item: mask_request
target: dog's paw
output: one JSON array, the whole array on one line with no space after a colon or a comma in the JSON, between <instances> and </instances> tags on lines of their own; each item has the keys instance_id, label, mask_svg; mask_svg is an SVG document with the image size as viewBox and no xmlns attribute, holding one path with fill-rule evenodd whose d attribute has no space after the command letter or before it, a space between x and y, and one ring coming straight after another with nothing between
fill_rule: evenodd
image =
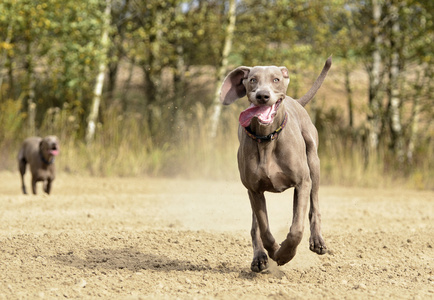
<instances>
[{"instance_id":1,"label":"dog's paw","mask_svg":"<svg viewBox=\"0 0 434 300\"><path fill-rule=\"evenodd\" d=\"M315 238L311 237L309 243L309 249L314 252L320 255L326 254L327 252L327 248L323 239L320 237Z\"/></svg>"},{"instance_id":2,"label":"dog's paw","mask_svg":"<svg viewBox=\"0 0 434 300\"><path fill-rule=\"evenodd\" d=\"M262 252L255 255L251 264L251 270L254 272L258 273L268 268L268 257L266 253L264 252Z\"/></svg>"},{"instance_id":3,"label":"dog's paw","mask_svg":"<svg viewBox=\"0 0 434 300\"><path fill-rule=\"evenodd\" d=\"M278 266L281 266L289 262L295 256L296 252L296 248L290 249L289 250L284 252L281 247L280 249L276 254L276 258L275 260Z\"/></svg>"},{"instance_id":4,"label":"dog's paw","mask_svg":"<svg viewBox=\"0 0 434 300\"><path fill-rule=\"evenodd\" d=\"M281 245L280 249L276 252L275 257L275 259L274 259L279 266L283 265L289 262L295 256L298 243L289 238L288 238L282 242Z\"/></svg>"}]
</instances>

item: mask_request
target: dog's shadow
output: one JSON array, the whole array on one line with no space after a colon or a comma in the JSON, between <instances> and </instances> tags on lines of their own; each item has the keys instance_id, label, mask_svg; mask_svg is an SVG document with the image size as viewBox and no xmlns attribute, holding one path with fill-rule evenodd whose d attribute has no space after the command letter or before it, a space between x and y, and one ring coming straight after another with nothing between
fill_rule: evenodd
<instances>
[{"instance_id":1,"label":"dog's shadow","mask_svg":"<svg viewBox=\"0 0 434 300\"><path fill-rule=\"evenodd\" d=\"M165 256L148 253L143 253L130 248L122 248L120 249L90 249L84 258L77 256L72 251L65 253L60 253L52 257L53 260L64 265L81 269L103 269L112 270L127 269L134 272L138 272L142 270L151 270L164 272L175 271L205 271L222 273L237 272L241 271L236 269L213 267L206 260L198 263L187 260L171 259Z\"/></svg>"}]
</instances>

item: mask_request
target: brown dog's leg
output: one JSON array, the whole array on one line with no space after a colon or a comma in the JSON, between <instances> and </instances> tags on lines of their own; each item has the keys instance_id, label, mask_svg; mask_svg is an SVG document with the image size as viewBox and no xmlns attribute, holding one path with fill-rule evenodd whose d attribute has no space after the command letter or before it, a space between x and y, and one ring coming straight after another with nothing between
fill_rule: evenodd
<instances>
[{"instance_id":1,"label":"brown dog's leg","mask_svg":"<svg viewBox=\"0 0 434 300\"><path fill-rule=\"evenodd\" d=\"M36 194L36 185L37 181L35 177L33 175L32 177L32 191L35 196Z\"/></svg>"},{"instance_id":2,"label":"brown dog's leg","mask_svg":"<svg viewBox=\"0 0 434 300\"><path fill-rule=\"evenodd\" d=\"M318 138L316 129L312 125L312 129L302 132L306 145L307 157L307 161L309 168L312 186L310 197L310 205L309 216L311 236L309 242L309 246L310 250L318 254L325 254L327 249L324 241L321 235L321 217L319 207L319 202L318 198L320 178L320 160L317 153ZM311 133L315 133L312 137Z\"/></svg>"},{"instance_id":3,"label":"brown dog's leg","mask_svg":"<svg viewBox=\"0 0 434 300\"><path fill-rule=\"evenodd\" d=\"M254 256L251 269L256 272L261 271L259 266L261 263L265 268L268 264L268 259L264 262L264 252L260 250L264 248L268 251L269 258L274 259L276 251L279 249L279 245L276 243L274 238L270 232L265 198L263 193L255 193L249 190L248 191L252 209L254 216L252 224L252 237L254 252Z\"/></svg>"},{"instance_id":4,"label":"brown dog's leg","mask_svg":"<svg viewBox=\"0 0 434 300\"><path fill-rule=\"evenodd\" d=\"M319 208L319 201L318 197L319 187L320 174L319 159L315 152L315 155L308 155L308 162L310 170L312 182L312 188L310 198L310 205L309 216L311 236L310 235L309 246L310 250L318 254L326 254L327 248L321 234L321 216Z\"/></svg>"},{"instance_id":5,"label":"brown dog's leg","mask_svg":"<svg viewBox=\"0 0 434 300\"><path fill-rule=\"evenodd\" d=\"M19 169L21 177L22 186L22 190L24 194L27 194L26 188L24 180L24 175L26 171L26 160L24 159L19 159Z\"/></svg>"},{"instance_id":6,"label":"brown dog's leg","mask_svg":"<svg viewBox=\"0 0 434 300\"><path fill-rule=\"evenodd\" d=\"M45 182L47 183L44 183L44 191L48 194L50 194L51 189L51 185L52 181L53 180L49 179Z\"/></svg>"},{"instance_id":7,"label":"brown dog's leg","mask_svg":"<svg viewBox=\"0 0 434 300\"><path fill-rule=\"evenodd\" d=\"M260 231L256 216L254 212L252 214L252 227L251 232L253 251L254 254L252 263L251 264L251 270L254 272L260 272L268 268L268 257L265 251L260 235Z\"/></svg>"},{"instance_id":8,"label":"brown dog's leg","mask_svg":"<svg viewBox=\"0 0 434 300\"><path fill-rule=\"evenodd\" d=\"M293 219L291 227L286 239L282 243L280 248L277 252L275 256L275 260L278 265L282 265L288 262L295 256L297 247L301 241L303 235L304 227L304 220L306 215L309 199L311 187L310 177L305 179L303 183L299 186L295 187L294 195L293 212Z\"/></svg>"}]
</instances>

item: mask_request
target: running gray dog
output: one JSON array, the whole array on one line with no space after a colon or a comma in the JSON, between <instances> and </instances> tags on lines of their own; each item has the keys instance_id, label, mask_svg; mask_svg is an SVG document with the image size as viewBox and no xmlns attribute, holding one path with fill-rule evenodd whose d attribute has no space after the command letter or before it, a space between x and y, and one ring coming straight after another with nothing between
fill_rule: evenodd
<instances>
[{"instance_id":1,"label":"running gray dog","mask_svg":"<svg viewBox=\"0 0 434 300\"><path fill-rule=\"evenodd\" d=\"M27 195L26 187L24 181L24 175L26 171L26 165L29 164L32 177L32 190L33 194L36 194L36 183L39 181L43 181L43 188L46 193L50 194L52 182L55 178L55 163L54 165L55 158L59 153L59 142L57 136L48 136L44 138L36 137L32 137L25 139L18 153L18 163L21 176L22 188L23 193Z\"/></svg>"},{"instance_id":2,"label":"running gray dog","mask_svg":"<svg viewBox=\"0 0 434 300\"><path fill-rule=\"evenodd\" d=\"M288 68L274 66L238 67L227 75L221 87L220 99L223 104L228 105L247 95L250 107L240 114L238 136L240 144L238 151L238 165L242 183L247 188L253 213L251 234L254 253L251 270L255 272L260 272L268 267L267 249L268 256L280 265L287 263L295 256L297 247L302 239L305 218L310 198L309 216L311 236L309 241L311 250L319 254L325 254L327 249L321 233L321 219L318 196L320 175L320 161L317 153L318 143L318 133L304 107L314 96L323 82L332 63L329 56L321 73L309 91L302 98L295 100L285 94L290 80ZM293 217L292 224L285 240L279 246L270 231L264 192L282 192L290 187L295 187L293 202Z\"/></svg>"}]
</instances>

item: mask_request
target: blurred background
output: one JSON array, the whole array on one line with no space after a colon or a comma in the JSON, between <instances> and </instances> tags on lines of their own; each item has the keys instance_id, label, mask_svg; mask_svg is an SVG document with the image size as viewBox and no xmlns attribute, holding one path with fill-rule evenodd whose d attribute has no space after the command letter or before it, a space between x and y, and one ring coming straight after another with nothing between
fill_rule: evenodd
<instances>
[{"instance_id":1,"label":"blurred background","mask_svg":"<svg viewBox=\"0 0 434 300\"><path fill-rule=\"evenodd\" d=\"M323 184L355 185L375 187L396 185L420 189L434 189L434 129L433 124L434 74L434 0L330 0L277 0L273 1L251 0L165 1L141 0L1 0L0 6L0 170L17 172L16 156L23 139L28 136L56 134L61 140L61 153L56 162L59 173L83 174L95 176L149 176L238 180L236 159L238 116L248 105L246 98L224 108L218 101L218 90L225 75L236 66L273 65L286 66L290 72L289 96L301 97L316 79L328 56L333 55L333 65L321 89L307 108L320 136L320 153Z\"/></svg>"}]
</instances>

